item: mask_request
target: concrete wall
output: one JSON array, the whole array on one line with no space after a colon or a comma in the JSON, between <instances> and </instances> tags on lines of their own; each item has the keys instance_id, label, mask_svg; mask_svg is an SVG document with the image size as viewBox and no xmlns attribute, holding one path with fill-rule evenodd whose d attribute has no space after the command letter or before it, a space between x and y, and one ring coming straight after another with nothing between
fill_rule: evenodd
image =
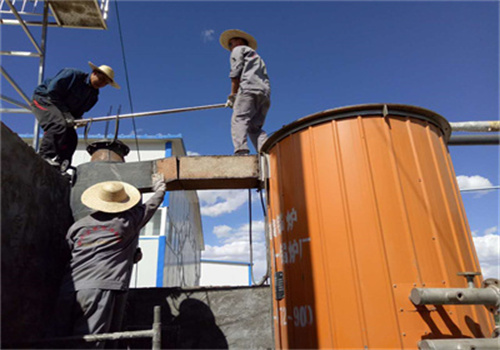
<instances>
[{"instance_id":1,"label":"concrete wall","mask_svg":"<svg viewBox=\"0 0 500 350\"><path fill-rule=\"evenodd\" d=\"M12 342L39 338L43 336L59 285L65 264L68 258L65 248L64 239L67 230L73 221L69 204L70 183L43 160L13 132L2 123L1 128L1 342L3 347Z\"/></svg>"},{"instance_id":2,"label":"concrete wall","mask_svg":"<svg viewBox=\"0 0 500 350\"><path fill-rule=\"evenodd\" d=\"M261 287L236 287L187 289L165 288L131 289L129 295L123 330L152 329L154 306L159 305L162 309L162 325L164 329L162 336L162 348L171 349L269 349L274 348L271 290L269 286ZM151 338L142 340L130 340L120 345L120 349L128 346L132 349L145 348L151 348Z\"/></svg>"}]
</instances>

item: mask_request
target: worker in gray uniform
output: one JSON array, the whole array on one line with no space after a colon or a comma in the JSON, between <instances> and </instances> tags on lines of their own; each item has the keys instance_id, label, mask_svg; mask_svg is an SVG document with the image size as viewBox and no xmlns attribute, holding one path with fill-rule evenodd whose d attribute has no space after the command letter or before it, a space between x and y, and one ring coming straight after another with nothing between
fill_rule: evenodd
<instances>
[{"instance_id":1,"label":"worker in gray uniform","mask_svg":"<svg viewBox=\"0 0 500 350\"><path fill-rule=\"evenodd\" d=\"M257 53L257 42L251 35L243 31L235 29L231 29L223 32L220 37L220 45L230 51L230 65L231 91L225 106L233 108L231 124L231 131L235 155L245 155L250 153L247 141L247 135L258 153L262 145L267 139L267 135L262 128L270 105L270 83L265 63Z\"/></svg>"},{"instance_id":2,"label":"worker in gray uniform","mask_svg":"<svg viewBox=\"0 0 500 350\"><path fill-rule=\"evenodd\" d=\"M162 202L165 194L166 186L162 175L155 174L153 181L154 194L145 204L139 204L142 194L133 186L124 182L114 181L101 182L86 189L81 196L81 202L95 211L74 223L69 229L66 237L71 253L71 258L63 278L56 307L54 327L50 336L66 336L103 333L120 331L133 266L137 251L139 232L152 217ZM70 344L80 347L103 348L104 342Z\"/></svg>"}]
</instances>

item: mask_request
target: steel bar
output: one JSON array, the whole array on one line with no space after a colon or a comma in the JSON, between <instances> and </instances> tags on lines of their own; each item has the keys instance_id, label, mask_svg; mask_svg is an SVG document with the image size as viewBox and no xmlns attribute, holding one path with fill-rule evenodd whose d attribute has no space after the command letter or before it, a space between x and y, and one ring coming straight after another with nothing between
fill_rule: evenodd
<instances>
[{"instance_id":1,"label":"steel bar","mask_svg":"<svg viewBox=\"0 0 500 350\"><path fill-rule=\"evenodd\" d=\"M1 72L4 77L18 93L23 99L27 104L30 104L31 102L29 98L27 96L17 84L10 76L2 66L0 66L0 68Z\"/></svg>"},{"instance_id":2,"label":"steel bar","mask_svg":"<svg viewBox=\"0 0 500 350\"><path fill-rule=\"evenodd\" d=\"M20 23L18 20L8 19L0 19L0 24L5 25L20 25ZM24 21L24 23L28 26L43 26L43 22L33 21ZM48 25L48 27L59 27L58 23L56 22L50 22L46 25Z\"/></svg>"},{"instance_id":3,"label":"steel bar","mask_svg":"<svg viewBox=\"0 0 500 350\"><path fill-rule=\"evenodd\" d=\"M136 117L141 117L158 115L178 113L185 112L203 110L210 109L223 108L227 106L223 103L224 104L217 104L201 106L181 108L161 110L155 111L125 114L119 116L119 119L122 119ZM75 120L76 126L83 126L89 122L103 121L112 120L116 119L116 116L106 116L104 117L91 118L85 119Z\"/></svg>"},{"instance_id":4,"label":"steel bar","mask_svg":"<svg viewBox=\"0 0 500 350\"><path fill-rule=\"evenodd\" d=\"M472 305L484 305L500 307L500 291L496 288L412 288L410 296L410 300L416 305L449 305L453 304Z\"/></svg>"},{"instance_id":5,"label":"steel bar","mask_svg":"<svg viewBox=\"0 0 500 350\"><path fill-rule=\"evenodd\" d=\"M462 131L473 132L491 132L500 131L500 121L479 121L457 122L450 123L452 128L452 132Z\"/></svg>"},{"instance_id":6,"label":"steel bar","mask_svg":"<svg viewBox=\"0 0 500 350\"><path fill-rule=\"evenodd\" d=\"M11 56L30 57L40 57L40 54L32 52L24 51L0 51L0 55Z\"/></svg>"},{"instance_id":7,"label":"steel bar","mask_svg":"<svg viewBox=\"0 0 500 350\"><path fill-rule=\"evenodd\" d=\"M452 134L449 141L448 140L448 145L454 145L452 146L463 145L500 145L500 134L493 134L471 135L454 135Z\"/></svg>"},{"instance_id":8,"label":"steel bar","mask_svg":"<svg viewBox=\"0 0 500 350\"><path fill-rule=\"evenodd\" d=\"M8 102L12 104L23 108L27 110L30 114L31 112L30 106L25 104L21 102L8 97L4 95L0 95L0 99L1 99Z\"/></svg>"},{"instance_id":9,"label":"steel bar","mask_svg":"<svg viewBox=\"0 0 500 350\"><path fill-rule=\"evenodd\" d=\"M42 83L44 78L45 64L46 43L48 15L49 9L48 1L44 1L43 14L43 24L41 38L41 53L39 62L39 66L38 85ZM33 149L38 153L39 143L39 121L35 118L33 135L34 134L32 145Z\"/></svg>"},{"instance_id":10,"label":"steel bar","mask_svg":"<svg viewBox=\"0 0 500 350\"><path fill-rule=\"evenodd\" d=\"M153 326L152 345L152 349L155 350L160 350L161 348L161 307L159 306L155 306L154 309L154 321Z\"/></svg>"},{"instance_id":11,"label":"steel bar","mask_svg":"<svg viewBox=\"0 0 500 350\"><path fill-rule=\"evenodd\" d=\"M19 22L19 23L32 43L39 54L43 53L42 52L38 44L29 30L29 29L26 25L14 6L13 5L10 0L5 0L5 1L10 8L12 12Z\"/></svg>"},{"instance_id":12,"label":"steel bar","mask_svg":"<svg viewBox=\"0 0 500 350\"><path fill-rule=\"evenodd\" d=\"M489 191L493 190L500 189L500 186L487 186L489 187L473 188L460 189L460 192L466 192L483 191Z\"/></svg>"},{"instance_id":13,"label":"steel bar","mask_svg":"<svg viewBox=\"0 0 500 350\"><path fill-rule=\"evenodd\" d=\"M18 108L0 108L0 113L18 114L30 114L33 113L29 110Z\"/></svg>"},{"instance_id":14,"label":"steel bar","mask_svg":"<svg viewBox=\"0 0 500 350\"><path fill-rule=\"evenodd\" d=\"M462 338L464 339L429 339L418 342L418 349L423 350L491 350L498 350L500 347L500 338L488 338L468 339Z\"/></svg>"}]
</instances>

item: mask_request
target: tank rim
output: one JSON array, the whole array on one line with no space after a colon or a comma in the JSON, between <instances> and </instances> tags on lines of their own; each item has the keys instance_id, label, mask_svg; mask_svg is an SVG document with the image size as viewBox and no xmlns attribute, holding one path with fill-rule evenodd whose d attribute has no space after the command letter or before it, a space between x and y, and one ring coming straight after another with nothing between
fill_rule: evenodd
<instances>
[{"instance_id":1,"label":"tank rim","mask_svg":"<svg viewBox=\"0 0 500 350\"><path fill-rule=\"evenodd\" d=\"M444 135L444 140L447 145L451 134L451 126L447 120L442 116L428 109L412 105L388 103L378 103L376 104L366 104L347 106L330 109L314 113L296 120L289 124L285 125L270 136L262 146L260 152L267 153L273 148L275 144L288 136L297 132L305 128L333 120L349 118L367 115L380 115L405 116L423 120L430 122L441 129Z\"/></svg>"}]
</instances>

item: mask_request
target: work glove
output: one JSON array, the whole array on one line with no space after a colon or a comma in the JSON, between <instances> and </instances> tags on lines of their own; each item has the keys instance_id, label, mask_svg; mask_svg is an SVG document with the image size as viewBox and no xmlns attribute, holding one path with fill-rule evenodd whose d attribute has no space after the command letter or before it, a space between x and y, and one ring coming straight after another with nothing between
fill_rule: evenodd
<instances>
[{"instance_id":1,"label":"work glove","mask_svg":"<svg viewBox=\"0 0 500 350\"><path fill-rule=\"evenodd\" d=\"M164 179L164 175L161 173L155 173L154 175L153 173L152 179L153 183L152 188L154 192L162 191L165 192L166 190L166 185Z\"/></svg>"},{"instance_id":2,"label":"work glove","mask_svg":"<svg viewBox=\"0 0 500 350\"><path fill-rule=\"evenodd\" d=\"M233 94L229 95L225 106L226 107L233 108L236 97L236 95Z\"/></svg>"},{"instance_id":3,"label":"work glove","mask_svg":"<svg viewBox=\"0 0 500 350\"><path fill-rule=\"evenodd\" d=\"M65 112L64 111L63 116L65 119L67 127L70 128L75 127L75 118L69 112Z\"/></svg>"},{"instance_id":4,"label":"work glove","mask_svg":"<svg viewBox=\"0 0 500 350\"><path fill-rule=\"evenodd\" d=\"M142 251L140 247L136 248L136 250L134 254L134 258L133 260L134 264L140 262L138 261L142 260L142 256L143 257Z\"/></svg>"}]
</instances>

